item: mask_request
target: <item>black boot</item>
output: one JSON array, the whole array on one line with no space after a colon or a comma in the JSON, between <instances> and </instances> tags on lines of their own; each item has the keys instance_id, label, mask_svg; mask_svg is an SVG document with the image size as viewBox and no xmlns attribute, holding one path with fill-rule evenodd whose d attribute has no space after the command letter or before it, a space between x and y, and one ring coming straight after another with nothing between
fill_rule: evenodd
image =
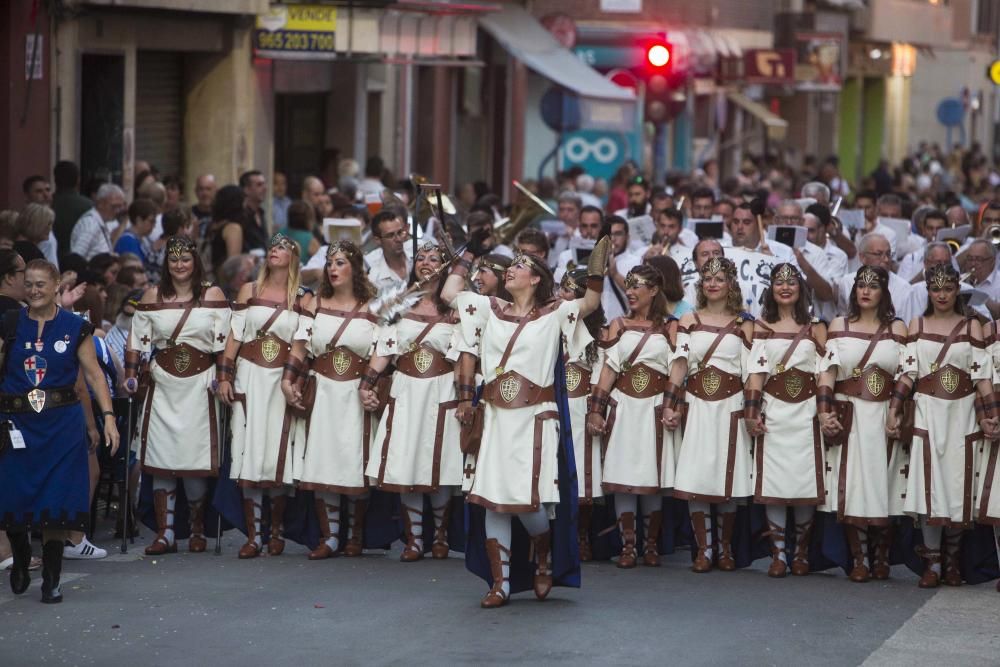
<instances>
[{"instance_id":1,"label":"black boot","mask_svg":"<svg viewBox=\"0 0 1000 667\"><path fill-rule=\"evenodd\" d=\"M60 579L62 562L63 546L63 540L49 540L43 544L43 567L42 602L49 604L59 603L63 600L60 586Z\"/></svg>"},{"instance_id":2,"label":"black boot","mask_svg":"<svg viewBox=\"0 0 1000 667\"><path fill-rule=\"evenodd\" d=\"M24 593L30 585L30 576L29 569L31 557L31 550L30 537L27 531L16 532L8 531L7 535L11 545L14 561L10 575L10 584L12 592L18 595Z\"/></svg>"}]
</instances>

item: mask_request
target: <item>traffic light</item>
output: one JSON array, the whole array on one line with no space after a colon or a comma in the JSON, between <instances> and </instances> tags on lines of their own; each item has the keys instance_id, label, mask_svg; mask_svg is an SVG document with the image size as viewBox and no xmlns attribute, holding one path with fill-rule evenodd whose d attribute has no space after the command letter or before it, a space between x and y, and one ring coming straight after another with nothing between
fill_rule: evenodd
<instances>
[{"instance_id":1,"label":"traffic light","mask_svg":"<svg viewBox=\"0 0 1000 667\"><path fill-rule=\"evenodd\" d=\"M647 49L646 54L647 62L652 68L659 69L665 68L670 64L671 56L671 49L669 45L665 43L653 43Z\"/></svg>"},{"instance_id":2,"label":"traffic light","mask_svg":"<svg viewBox=\"0 0 1000 667\"><path fill-rule=\"evenodd\" d=\"M644 113L646 122L663 123L674 117L677 112L676 103L672 98L673 91L677 84L673 66L673 47L668 41L656 39L648 42L645 46L645 66L642 78L645 82L645 96Z\"/></svg>"}]
</instances>

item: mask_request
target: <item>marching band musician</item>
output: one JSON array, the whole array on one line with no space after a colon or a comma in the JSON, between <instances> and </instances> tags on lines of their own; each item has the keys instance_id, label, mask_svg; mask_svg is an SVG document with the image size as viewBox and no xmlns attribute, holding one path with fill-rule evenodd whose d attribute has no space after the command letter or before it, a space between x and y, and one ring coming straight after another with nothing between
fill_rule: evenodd
<instances>
[{"instance_id":1,"label":"marching band musician","mask_svg":"<svg viewBox=\"0 0 1000 667\"><path fill-rule=\"evenodd\" d=\"M360 555L363 546L358 532L364 524L356 517L362 514L368 487L365 470L374 429L372 416L364 410L358 390L372 352L378 329L376 317L368 311L367 304L375 294L375 288L367 279L360 249L348 240L330 244L326 253L327 261L313 309L305 307L301 313L290 358L281 385L288 403L308 414L296 433L293 476L299 489L314 491L321 543L307 555L310 560L323 560L340 554L341 494L349 497L349 516L353 517L344 555ZM307 375L315 385L314 391L306 391L302 376ZM314 360L307 372L305 361L307 355Z\"/></svg>"},{"instance_id":2,"label":"marching band musician","mask_svg":"<svg viewBox=\"0 0 1000 667\"><path fill-rule=\"evenodd\" d=\"M144 552L149 556L176 552L174 521L178 478L182 479L188 503L190 528L189 551L196 553L204 552L207 546L204 522L208 489L207 478L218 476L220 449L218 419L214 389L218 354L222 352L230 325L230 305L220 288L203 284L203 268L194 242L184 235L169 238L166 247L167 269L158 286L146 290L133 317L125 359L125 390L132 394L138 390L137 373L140 355L157 350L149 366L150 379L139 429L141 470L151 476L157 535Z\"/></svg>"},{"instance_id":3,"label":"marching band musician","mask_svg":"<svg viewBox=\"0 0 1000 667\"><path fill-rule=\"evenodd\" d=\"M256 558L262 552L261 521L262 502L265 491L271 498L271 521L268 551L269 555L279 555L284 551L283 522L288 487L293 481L293 415L284 395L278 391L302 310L311 306L312 297L299 287L299 245L280 233L272 236L268 243L266 259L256 282L243 284L232 308L231 327L219 376L219 393L224 402L232 406L232 459L230 475L243 490L243 510L248 539L239 551L239 559Z\"/></svg>"},{"instance_id":4,"label":"marching band musician","mask_svg":"<svg viewBox=\"0 0 1000 667\"><path fill-rule=\"evenodd\" d=\"M662 522L662 491L673 487L674 468L674 432L664 433L661 406L668 379L667 364L673 350L671 339L677 334L675 320L669 322L662 276L652 266L640 265L630 271L624 281L629 308L628 317L615 319L609 327L604 366L592 393L587 421L589 434L605 438L605 455L602 487L605 493L613 493L623 546L618 562L619 568L634 568L637 562L636 539L636 513L641 508L644 522L645 544L642 557L644 565L657 566L661 563L657 545Z\"/></svg>"},{"instance_id":5,"label":"marching band musician","mask_svg":"<svg viewBox=\"0 0 1000 667\"><path fill-rule=\"evenodd\" d=\"M788 263L779 263L772 268L769 288L764 292L761 316L753 325L753 341L747 366L745 421L748 432L754 439L755 468L752 474L755 486L754 502L765 505L772 555L768 576L784 577L788 570L785 542L787 511L791 505L795 516L794 549L791 570L793 575L802 576L809 573L808 548L816 506L824 500L824 457L820 426L832 426L832 415L825 413L817 418L816 377L818 356L824 354L827 326L809 315L809 298L805 281L797 269Z\"/></svg>"},{"instance_id":6,"label":"marching band musician","mask_svg":"<svg viewBox=\"0 0 1000 667\"><path fill-rule=\"evenodd\" d=\"M954 586L962 584L959 551L962 530L971 526L974 519L972 476L977 464L977 442L984 437L992 439L999 434L992 385L992 359L986 351L982 327L976 319L966 317L958 296L959 276L952 266L946 264L933 267L925 274L930 300L923 317L916 317L909 325L909 339L902 365L903 374L894 388L886 423L886 432L894 437L900 434L901 403L914 390L915 415L909 472L903 512L919 521L924 541L920 554L926 565L918 585L922 588L935 588L942 582Z\"/></svg>"},{"instance_id":7,"label":"marching band musician","mask_svg":"<svg viewBox=\"0 0 1000 667\"><path fill-rule=\"evenodd\" d=\"M447 530L452 496L462 487L463 463L455 412L458 406L452 363L447 358L456 318L439 294L445 282L442 273L447 257L439 246L426 242L416 250L411 286L419 280L426 290L418 302L396 322L382 327L375 352L361 386L362 400L367 410L376 410L379 403L373 387L391 361L396 366L388 401L374 440L374 456L369 457L366 474L380 490L400 493L406 540L400 559L405 563L424 558L423 518L426 496L433 514L434 535L431 552L434 559L447 559L449 549Z\"/></svg>"},{"instance_id":8,"label":"marching band musician","mask_svg":"<svg viewBox=\"0 0 1000 667\"><path fill-rule=\"evenodd\" d=\"M817 405L827 446L826 498L822 510L835 513L838 522L843 524L851 554L850 581L862 583L872 578L883 580L890 576L889 552L891 533L892 496L899 497L900 491L893 494L890 479L906 480L890 463L891 455L901 444L887 437L884 431L891 390L898 375L907 341L906 325L896 318L889 290L889 276L884 268L864 265L856 273L848 315L834 319L830 326L825 354L821 361ZM869 561L870 538L874 538L873 559Z\"/></svg>"},{"instance_id":9,"label":"marching band musician","mask_svg":"<svg viewBox=\"0 0 1000 667\"><path fill-rule=\"evenodd\" d=\"M683 434L675 472L674 496L688 501L697 552L692 567L693 572L709 572L713 566L713 545L711 523L711 504L717 505L721 527L717 563L720 570L731 571L737 566L731 546L736 522L737 502L752 496L750 440L743 423L743 376L754 326L740 311L743 300L734 263L723 257L714 257L702 265L696 287L697 311L682 316L679 322L675 351L670 365L670 385L665 393L664 424L670 430L681 428ZM678 406L684 399L684 393L687 397L687 411L684 421L698 428L684 428Z\"/></svg>"}]
</instances>

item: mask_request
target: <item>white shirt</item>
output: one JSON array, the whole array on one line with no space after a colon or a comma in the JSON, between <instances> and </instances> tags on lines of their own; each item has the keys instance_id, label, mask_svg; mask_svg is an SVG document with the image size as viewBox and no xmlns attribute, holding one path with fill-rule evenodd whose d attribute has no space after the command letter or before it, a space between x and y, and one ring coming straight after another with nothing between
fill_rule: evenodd
<instances>
[{"instance_id":1,"label":"white shirt","mask_svg":"<svg viewBox=\"0 0 1000 667\"><path fill-rule=\"evenodd\" d=\"M39 249L43 254L46 260L57 266L58 266L58 244L53 232L50 231L48 238L38 243L37 245Z\"/></svg>"},{"instance_id":2,"label":"white shirt","mask_svg":"<svg viewBox=\"0 0 1000 667\"><path fill-rule=\"evenodd\" d=\"M997 262L993 272L983 280L977 283L974 288L984 292L988 295L988 299L994 301L1000 301L1000 267L1000 262Z\"/></svg>"},{"instance_id":3,"label":"white shirt","mask_svg":"<svg viewBox=\"0 0 1000 667\"><path fill-rule=\"evenodd\" d=\"M109 224L105 222L96 208L92 208L81 216L72 229L70 247L70 252L78 254L88 261L97 254L113 252Z\"/></svg>"},{"instance_id":4,"label":"white shirt","mask_svg":"<svg viewBox=\"0 0 1000 667\"><path fill-rule=\"evenodd\" d=\"M365 261L368 266L368 278L380 293L389 288L402 287L406 286L413 264L411 258L404 254L406 261L406 275L402 277L389 267L385 261L382 249L378 248L365 255ZM325 251L323 255L325 263Z\"/></svg>"},{"instance_id":5,"label":"white shirt","mask_svg":"<svg viewBox=\"0 0 1000 667\"><path fill-rule=\"evenodd\" d=\"M924 266L923 261L925 252L923 248L909 253L900 261L897 271L898 275L903 279L909 282L923 270Z\"/></svg>"},{"instance_id":6,"label":"white shirt","mask_svg":"<svg viewBox=\"0 0 1000 667\"><path fill-rule=\"evenodd\" d=\"M919 298L913 294L913 286L894 273L889 273L889 290L896 316L901 319L908 325L913 318L923 313L923 309L919 308ZM850 294L854 286L855 274L847 274L841 278L839 285L839 314L845 315L849 312ZM926 294L923 301L926 305Z\"/></svg>"},{"instance_id":7,"label":"white shirt","mask_svg":"<svg viewBox=\"0 0 1000 667\"><path fill-rule=\"evenodd\" d=\"M590 192L577 192L583 206L594 206L598 208L603 208L603 205L599 197Z\"/></svg>"},{"instance_id":8,"label":"white shirt","mask_svg":"<svg viewBox=\"0 0 1000 667\"><path fill-rule=\"evenodd\" d=\"M358 184L358 191L366 195L371 194L381 196L386 187L384 185L380 180L367 177L360 180Z\"/></svg>"},{"instance_id":9,"label":"white shirt","mask_svg":"<svg viewBox=\"0 0 1000 667\"><path fill-rule=\"evenodd\" d=\"M827 262L827 269L823 276L835 290L839 282L847 272L848 258L845 252L828 239L824 251ZM836 292L833 301L814 300L814 315L828 323L838 314Z\"/></svg>"}]
</instances>

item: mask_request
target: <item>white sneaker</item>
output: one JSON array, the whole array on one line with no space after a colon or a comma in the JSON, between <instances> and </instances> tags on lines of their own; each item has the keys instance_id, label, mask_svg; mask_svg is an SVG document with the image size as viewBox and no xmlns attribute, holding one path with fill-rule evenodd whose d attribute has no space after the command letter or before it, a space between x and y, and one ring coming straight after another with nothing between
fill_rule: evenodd
<instances>
[{"instance_id":1,"label":"white sneaker","mask_svg":"<svg viewBox=\"0 0 1000 667\"><path fill-rule=\"evenodd\" d=\"M105 558L107 555L107 551L94 545L85 536L78 545L73 545L68 539L64 545L63 558L70 560L92 560Z\"/></svg>"}]
</instances>

